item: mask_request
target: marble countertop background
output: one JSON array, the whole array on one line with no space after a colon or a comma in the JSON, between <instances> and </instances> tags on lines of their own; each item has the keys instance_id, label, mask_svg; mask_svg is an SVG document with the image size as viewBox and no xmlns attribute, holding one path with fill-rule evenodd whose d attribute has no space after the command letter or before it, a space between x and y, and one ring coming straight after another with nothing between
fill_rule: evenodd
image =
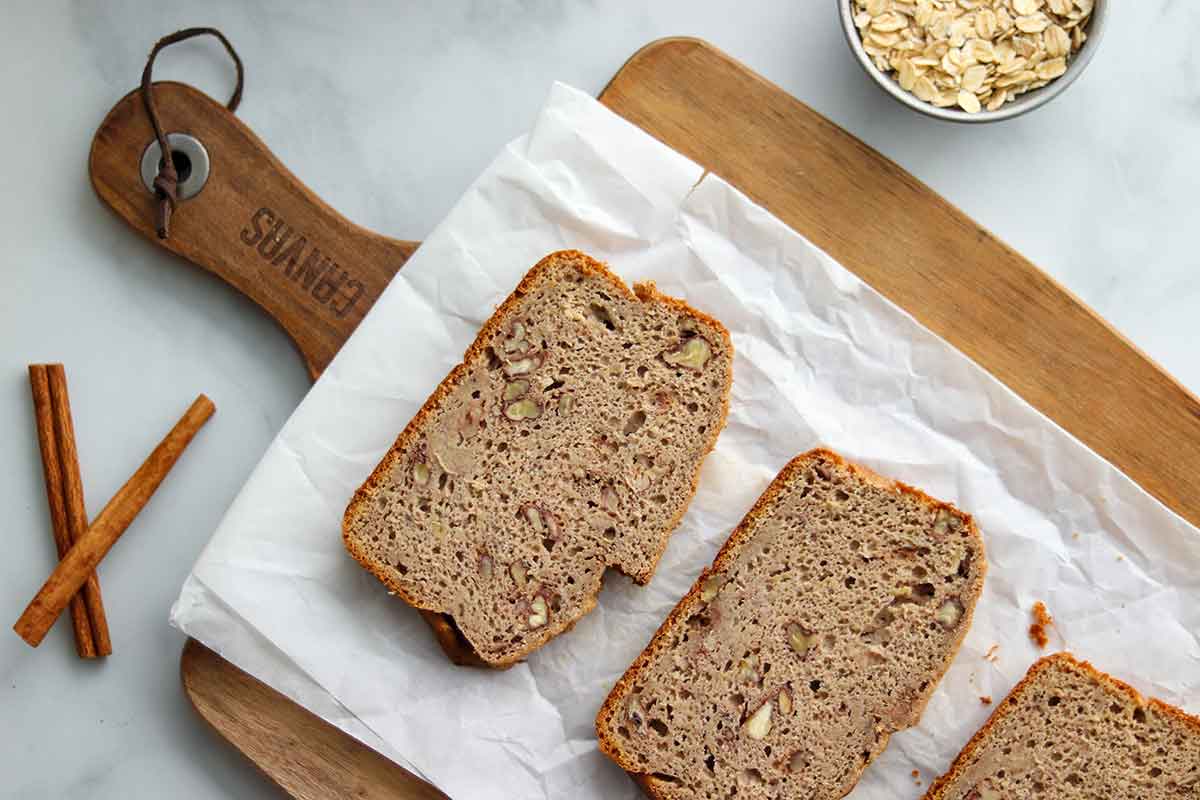
<instances>
[{"instance_id":1,"label":"marble countertop background","mask_svg":"<svg viewBox=\"0 0 1200 800\"><path fill-rule=\"evenodd\" d=\"M88 509L95 514L199 391L210 394L219 410L100 571L116 654L105 663L79 662L67 626L59 624L36 652L11 634L0 635L0 797L158 798L278 797L278 792L194 716L178 684L179 635L166 625L166 614L188 569L251 468L309 386L302 364L280 329L237 293L137 237L95 198L86 177L90 138L107 110L138 81L147 51L159 36L185 26L219 25L240 50L248 71L241 117L313 191L358 224L400 238L421 240L504 143L525 130L555 78L597 94L628 56L650 40L669 35L703 36L905 167L1069 287L1193 391L1200 391L1200 55L1192 44L1200 23L1200 4L1161 0L1119 3L1101 51L1080 81L1060 99L1030 116L982 128L958 127L920 117L892 102L862 75L843 43L832 0L644 0L426 0L403 3L243 2L0 2L5 34L0 56L0 253L0 505L8 513L0 569L0 610L14 621L53 561L25 367L31 361L63 361L69 374ZM180 44L161 57L155 77L185 80L222 99L232 88L233 70L214 43Z\"/></svg>"}]
</instances>

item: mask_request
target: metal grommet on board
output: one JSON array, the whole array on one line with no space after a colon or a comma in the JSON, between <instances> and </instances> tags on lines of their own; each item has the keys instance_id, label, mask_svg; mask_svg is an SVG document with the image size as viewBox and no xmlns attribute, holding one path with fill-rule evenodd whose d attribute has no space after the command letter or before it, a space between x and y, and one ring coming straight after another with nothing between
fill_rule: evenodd
<instances>
[{"instance_id":1,"label":"metal grommet on board","mask_svg":"<svg viewBox=\"0 0 1200 800\"><path fill-rule=\"evenodd\" d=\"M184 201L198 194L204 186L208 178L210 166L208 153L199 140L187 134L179 133L168 133L167 139L174 156L176 168L179 174L178 189L178 200ZM155 193L154 182L158 172L161 159L161 149L157 139L153 139L146 148L141 159L141 177L148 191Z\"/></svg>"}]
</instances>

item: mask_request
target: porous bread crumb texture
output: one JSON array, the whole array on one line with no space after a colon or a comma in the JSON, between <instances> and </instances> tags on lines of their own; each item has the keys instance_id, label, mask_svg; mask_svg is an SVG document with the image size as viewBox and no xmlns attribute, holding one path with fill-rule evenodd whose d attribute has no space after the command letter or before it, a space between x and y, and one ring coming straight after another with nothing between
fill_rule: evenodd
<instances>
[{"instance_id":1,"label":"porous bread crumb texture","mask_svg":"<svg viewBox=\"0 0 1200 800\"><path fill-rule=\"evenodd\" d=\"M924 800L1084 800L1120 798L1143 800L1179 800L1200 797L1200 720L1157 700L1145 701L1134 689L1063 652L1039 660L957 758L948 773L933 783Z\"/></svg>"},{"instance_id":2,"label":"porous bread crumb texture","mask_svg":"<svg viewBox=\"0 0 1200 800\"><path fill-rule=\"evenodd\" d=\"M721 324L644 284L632 291L602 265L579 252L566 251L543 258L484 326L463 360L435 391L349 505L343 524L347 549L403 599L424 611L444 648L457 662L507 667L570 626L594 607L606 567L613 567L645 583L694 493L699 468L724 423L732 372L732 346Z\"/></svg>"},{"instance_id":3,"label":"porous bread crumb texture","mask_svg":"<svg viewBox=\"0 0 1200 800\"><path fill-rule=\"evenodd\" d=\"M608 697L596 721L601 747L654 798L840 798L851 790L866 765L884 748L890 734L915 724L964 637L983 584L986 565L981 537L969 516L914 489L885 479L824 449L798 456L779 474Z\"/></svg>"}]
</instances>

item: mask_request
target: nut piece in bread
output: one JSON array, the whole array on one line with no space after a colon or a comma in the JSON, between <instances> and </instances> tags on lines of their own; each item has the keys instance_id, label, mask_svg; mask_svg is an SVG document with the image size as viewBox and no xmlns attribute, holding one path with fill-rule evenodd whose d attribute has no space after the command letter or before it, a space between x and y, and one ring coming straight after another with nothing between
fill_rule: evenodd
<instances>
[{"instance_id":1,"label":"nut piece in bread","mask_svg":"<svg viewBox=\"0 0 1200 800\"><path fill-rule=\"evenodd\" d=\"M632 775L651 798L840 798L851 790L866 765L884 749L891 733L914 725L964 638L983 585L986 566L982 539L971 517L910 487L883 478L828 451L815 450L795 458L778 475L610 694L596 720L601 749Z\"/></svg>"},{"instance_id":2,"label":"nut piece in bread","mask_svg":"<svg viewBox=\"0 0 1200 800\"><path fill-rule=\"evenodd\" d=\"M507 667L567 629L594 607L605 570L614 567L642 583L648 582L669 539L694 494L699 468L725 422L734 353L727 331L714 320L644 283L631 290L603 265L581 253L564 250L538 262L483 327L461 362L441 383L351 501L344 517L343 536L348 551L402 599L421 610L454 663Z\"/></svg>"}]
</instances>

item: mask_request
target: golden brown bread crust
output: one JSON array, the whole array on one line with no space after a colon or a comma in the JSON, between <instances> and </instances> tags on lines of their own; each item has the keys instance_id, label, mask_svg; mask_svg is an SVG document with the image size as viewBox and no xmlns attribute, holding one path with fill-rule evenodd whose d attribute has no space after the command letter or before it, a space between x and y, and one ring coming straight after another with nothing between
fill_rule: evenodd
<instances>
[{"instance_id":1,"label":"golden brown bread crust","mask_svg":"<svg viewBox=\"0 0 1200 800\"><path fill-rule=\"evenodd\" d=\"M637 283L632 290L604 264L579 251L565 250L548 254L528 271L514 290L485 322L463 358L440 383L396 439L392 446L355 494L348 505L343 518L343 541L348 552L397 596L420 611L446 655L454 664L506 668L515 664L555 635L548 631L509 659L495 663L483 660L458 632L451 616L438 609L428 608L411 595L359 547L349 534L349 524L360 508L383 482L411 438L419 434L426 419L457 386L466 374L466 364L482 354L491 338L499 331L507 314L514 310L544 272L565 261L571 262L583 272L609 280L614 290L628 299L666 304L711 326L721 334L724 346L733 354L733 345L727 329L717 320L680 300L659 293L652 282ZM728 399L732 377L732 372L721 391L723 400L719 425L711 426L704 449L705 455L712 450L728 416ZM666 547L666 540L646 570L630 577L641 586L651 579ZM690 497L694 496L699 480L700 459L692 476ZM667 529L676 528L687 507L684 503ZM584 615L594 608L597 599L593 595Z\"/></svg>"},{"instance_id":2,"label":"golden brown bread crust","mask_svg":"<svg viewBox=\"0 0 1200 800\"><path fill-rule=\"evenodd\" d=\"M418 609L421 616L430 627L437 641L449 659L458 666L464 666L487 667L487 663L472 649L459 630L454 622L453 617L447 614L422 609Z\"/></svg>"},{"instance_id":3,"label":"golden brown bread crust","mask_svg":"<svg viewBox=\"0 0 1200 800\"><path fill-rule=\"evenodd\" d=\"M1131 686L1097 669L1090 662L1078 660L1068 652L1061 652L1040 658L997 707L986 722L972 737L960 752L945 774L933 781L922 800L943 800L945 793L961 776L970 763L976 751L986 740L993 726L1019 705L1025 692L1042 671L1064 665L1082 672L1117 694L1126 694L1135 705L1151 707L1157 712L1173 717L1194 728L1200 736L1200 717L1194 717L1180 709L1153 698L1148 700Z\"/></svg>"},{"instance_id":4,"label":"golden brown bread crust","mask_svg":"<svg viewBox=\"0 0 1200 800\"><path fill-rule=\"evenodd\" d=\"M848 461L833 451L823 448L816 448L795 457L785 465L730 535L710 566L702 570L690 589L665 619L642 652L616 683L597 714L596 725L600 749L631 776L651 800L670 800L659 788L654 777L639 772L633 763L625 759L617 741L606 732L606 721L617 713L621 702L640 674L668 642L671 629L676 621L692 613L701 601L700 595L704 581L713 573L723 572L730 568L757 521L770 510L779 494L785 489L793 476L801 472L810 460L820 457L833 461L850 470L865 481L911 495L931 508L945 508L962 517L972 536L980 545L980 583L986 575L986 560L981 536L972 517L949 504L932 498L920 489L884 477L865 467ZM958 628L958 637L931 685L936 685L949 667L973 619L974 603L964 609L964 622ZM918 717L928 702L928 696L914 711ZM881 749L886 746L889 736L885 734L881 741ZM846 795L854 788L851 784Z\"/></svg>"}]
</instances>

